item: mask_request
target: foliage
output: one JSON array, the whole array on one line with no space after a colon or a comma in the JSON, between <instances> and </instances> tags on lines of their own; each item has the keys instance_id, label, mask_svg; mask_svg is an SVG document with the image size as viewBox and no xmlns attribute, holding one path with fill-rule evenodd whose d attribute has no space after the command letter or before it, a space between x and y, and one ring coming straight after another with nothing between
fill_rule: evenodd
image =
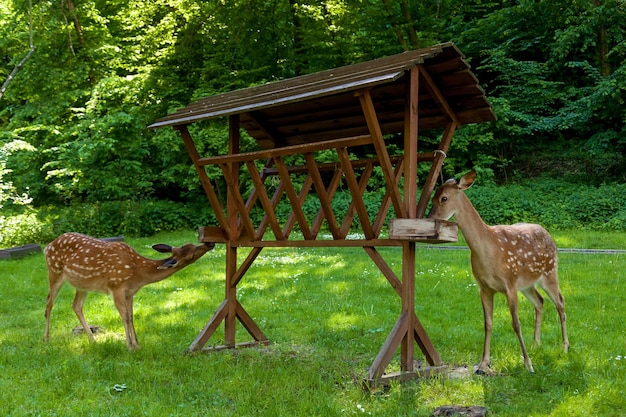
<instances>
[{"instance_id":1,"label":"foliage","mask_svg":"<svg viewBox=\"0 0 626 417\"><path fill-rule=\"evenodd\" d=\"M104 237L122 235L129 237L150 236L160 232L186 230L195 231L199 226L216 225L215 217L207 205L199 202L191 203L174 202L167 200L148 200L142 201L126 200L76 204L66 207L49 206L35 210L31 209L11 210L6 217L0 217L0 247L10 247L34 242L45 243L49 242L62 233L69 231L75 231L98 237Z\"/></svg>"},{"instance_id":2,"label":"foliage","mask_svg":"<svg viewBox=\"0 0 626 417\"><path fill-rule=\"evenodd\" d=\"M273 343L266 347L192 355L184 352L223 300L225 249L219 244L214 251L167 280L145 287L135 296L135 323L142 349L134 353L126 350L122 322L108 295L90 294L84 309L88 321L102 328L92 345L84 335L71 335L71 329L79 323L71 308L73 291L63 287L52 313L50 342L42 342L45 323L43 315L47 290L45 262L41 253L13 261L0 261L0 293L5 295L0 309L3 319L0 325L0 407L4 414L17 417L34 415L147 416L286 416L295 415L318 416L368 415L379 416L430 416L436 407L451 404L473 404L487 407L490 415L505 417L532 416L619 416L625 413L623 394L626 387L623 327L614 325L623 318L624 255L561 254L559 263L561 287L566 300L571 348L567 355L561 351L558 321L551 303L546 302L541 347L530 351L537 373L530 376L522 365L504 297L496 297L492 346L493 368L497 375L488 378L464 374L456 378L431 378L365 394L360 383L399 316L399 297L363 250L357 248L309 249L265 249L238 286L238 299ZM416 310L420 320L445 364L471 367L479 361L482 342L482 314L477 287L469 271L468 251L442 251L418 246ZM158 257L149 246L160 242L178 245L194 239L194 234L185 232L127 241L144 255ZM533 309L530 303L520 300L520 317L527 340L531 338ZM400 248L381 248L381 254L398 275ZM578 248L578 231L566 235L571 245ZM584 238L603 244L605 232ZM221 344L223 333L219 330L208 344ZM237 341L248 341L245 329L238 328ZM624 245L624 233L614 237ZM391 370L399 366L394 358Z\"/></svg>"},{"instance_id":3,"label":"foliage","mask_svg":"<svg viewBox=\"0 0 626 417\"><path fill-rule=\"evenodd\" d=\"M170 210L160 207L167 221L157 220L158 214L146 214L138 223L143 202L173 201L175 210L204 196L180 136L169 128L150 132L145 127L157 118L204 96L362 61L451 40L466 54L498 117L498 122L463 127L455 136L443 170L448 177L473 167L491 184L514 183L533 177L559 178L588 191L578 194L562 188L561 201L534 208L530 202L499 209L497 204L484 205L489 219L502 221L530 217L558 227L622 228L624 215L617 197L626 167L626 19L626 3L622 0L536 2L328 0L318 2L237 0L194 2L183 0L144 1L65 0L59 3L0 0L0 80L7 78L28 52L33 51L0 99L0 203L6 216L18 203L30 203L28 216L50 206L69 207L64 224L96 233L141 235L179 225L187 228L193 215L184 214L180 221L168 218ZM190 128L202 155L224 154L227 148L227 125L225 119L193 124ZM611 193L610 215L589 206L603 190ZM208 174L223 200L226 191L220 168L209 167ZM439 132L420 132L420 139L427 147L436 142ZM523 186L502 192L511 193L504 201L520 196L529 201ZM256 143L244 133L241 151L256 149ZM69 213L77 213L99 222L79 224ZM20 240L21 227L3 242ZM252 186L247 176L242 176L241 187L248 190ZM314 213L317 203L313 200L307 210ZM548 187L541 180L531 187ZM383 181L376 171L372 181ZM339 195L335 204L346 204Z\"/></svg>"},{"instance_id":4,"label":"foliage","mask_svg":"<svg viewBox=\"0 0 626 417\"><path fill-rule=\"evenodd\" d=\"M626 190L623 184L606 184L598 186L582 186L575 183L555 181L549 178L543 178L532 181L526 181L521 184L499 187L492 185L472 187L467 194L485 221L490 224L508 224L518 222L533 222L541 224L551 229L563 230L576 229L601 230L626 230Z\"/></svg>"}]
</instances>

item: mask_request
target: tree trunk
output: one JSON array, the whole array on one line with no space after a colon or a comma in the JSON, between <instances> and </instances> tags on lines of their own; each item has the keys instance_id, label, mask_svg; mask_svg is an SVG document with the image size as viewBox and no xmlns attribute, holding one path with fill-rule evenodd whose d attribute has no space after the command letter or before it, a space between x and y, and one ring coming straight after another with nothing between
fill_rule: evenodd
<instances>
[{"instance_id":1,"label":"tree trunk","mask_svg":"<svg viewBox=\"0 0 626 417\"><path fill-rule=\"evenodd\" d=\"M302 74L302 68L306 67L308 63L303 48L303 44L302 27L297 9L298 3L296 0L289 0L290 7L292 15L293 33L294 68L294 75L297 76Z\"/></svg>"},{"instance_id":2,"label":"tree trunk","mask_svg":"<svg viewBox=\"0 0 626 417\"><path fill-rule=\"evenodd\" d=\"M607 58L608 52L608 44L607 29L605 25L601 23L598 29L598 41L596 50L598 63L600 71L602 76L609 76L611 73L611 69L610 64ZM602 0L593 0L593 4L594 8L598 8L602 6ZM600 20L601 22L604 20L601 16Z\"/></svg>"},{"instance_id":3,"label":"tree trunk","mask_svg":"<svg viewBox=\"0 0 626 417\"><path fill-rule=\"evenodd\" d=\"M409 7L408 0L402 0L400 3L401 10L403 15L406 22L406 27L409 35L409 39L411 44L412 49L418 49L419 45L418 28L411 15L410 9Z\"/></svg>"},{"instance_id":4,"label":"tree trunk","mask_svg":"<svg viewBox=\"0 0 626 417\"><path fill-rule=\"evenodd\" d=\"M391 25L396 35L398 41L403 50L407 51L409 48L406 42L400 25L394 14L393 9L393 0L382 0L385 6L387 13L388 18Z\"/></svg>"}]
</instances>

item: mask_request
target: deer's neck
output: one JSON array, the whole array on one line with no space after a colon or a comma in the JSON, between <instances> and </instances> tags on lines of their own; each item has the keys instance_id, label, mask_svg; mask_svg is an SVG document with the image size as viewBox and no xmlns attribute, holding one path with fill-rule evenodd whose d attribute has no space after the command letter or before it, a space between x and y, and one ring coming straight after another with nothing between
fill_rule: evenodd
<instances>
[{"instance_id":1,"label":"deer's neck","mask_svg":"<svg viewBox=\"0 0 626 417\"><path fill-rule=\"evenodd\" d=\"M142 285L145 285L161 281L169 277L179 270L180 268L157 269L166 261L164 260L155 260L142 257L138 254L137 265L139 266L138 270L140 270L142 279Z\"/></svg>"},{"instance_id":2,"label":"deer's neck","mask_svg":"<svg viewBox=\"0 0 626 417\"><path fill-rule=\"evenodd\" d=\"M462 232L471 251L482 252L491 250L494 244L494 233L491 227L484 222L466 195L463 192L460 196L462 203L460 208L455 215L458 225Z\"/></svg>"}]
</instances>

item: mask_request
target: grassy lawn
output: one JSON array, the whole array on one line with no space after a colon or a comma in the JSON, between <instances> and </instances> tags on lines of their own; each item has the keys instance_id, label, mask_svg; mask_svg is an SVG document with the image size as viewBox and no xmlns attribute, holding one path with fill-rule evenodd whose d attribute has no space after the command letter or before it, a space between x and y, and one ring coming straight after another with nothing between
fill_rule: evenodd
<instances>
[{"instance_id":1,"label":"grassy lawn","mask_svg":"<svg viewBox=\"0 0 626 417\"><path fill-rule=\"evenodd\" d=\"M70 330L79 323L71 309L73 292L68 285L62 290L52 314L50 344L42 342L47 279L43 255L37 254L20 260L0 261L0 375L0 414L10 416L324 416L362 415L383 416L428 416L438 405L484 405L492 416L626 416L626 339L623 309L626 304L625 254L560 254L561 289L565 297L571 346L569 354L562 353L557 315L554 306L546 300L541 348L530 352L536 374L526 373L503 295L496 297L492 354L493 377L438 378L398 385L371 393L362 391L361 381L396 320L400 309L399 298L362 249L266 249L239 286L239 300L273 343L268 347L188 356L185 351L223 300L224 246L217 245L217 249L172 278L142 289L135 298L135 324L142 349L133 353L126 350L122 322L109 296L90 294L84 310L89 322L104 329L91 345L84 335L74 336ZM418 315L443 360L448 364L471 367L479 362L482 348L482 312L477 288L470 271L468 250L443 251L418 246L416 310ZM554 232L559 247L626 249L626 233ZM149 248L154 243L179 244L195 240L194 232L162 235L147 239L133 239L128 242L148 257L160 257ZM520 301L520 320L529 347L533 320L530 302ZM381 248L381 252L400 276L400 248ZM247 333L241 328L238 341L248 341ZM220 344L220 330L209 343Z\"/></svg>"}]
</instances>

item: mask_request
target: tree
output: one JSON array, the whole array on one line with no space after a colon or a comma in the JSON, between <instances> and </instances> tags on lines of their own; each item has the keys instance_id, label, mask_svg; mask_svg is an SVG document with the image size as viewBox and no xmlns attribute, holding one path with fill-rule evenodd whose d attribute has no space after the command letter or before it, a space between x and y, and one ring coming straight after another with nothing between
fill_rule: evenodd
<instances>
[{"instance_id":1,"label":"tree","mask_svg":"<svg viewBox=\"0 0 626 417\"><path fill-rule=\"evenodd\" d=\"M12 80L14 79L17 74L23 67L33 54L36 50L33 40L32 8L32 0L29 0L29 8L28 12L29 22L29 44L30 48L23 58L17 63L0 88L0 101L2 98Z\"/></svg>"}]
</instances>

